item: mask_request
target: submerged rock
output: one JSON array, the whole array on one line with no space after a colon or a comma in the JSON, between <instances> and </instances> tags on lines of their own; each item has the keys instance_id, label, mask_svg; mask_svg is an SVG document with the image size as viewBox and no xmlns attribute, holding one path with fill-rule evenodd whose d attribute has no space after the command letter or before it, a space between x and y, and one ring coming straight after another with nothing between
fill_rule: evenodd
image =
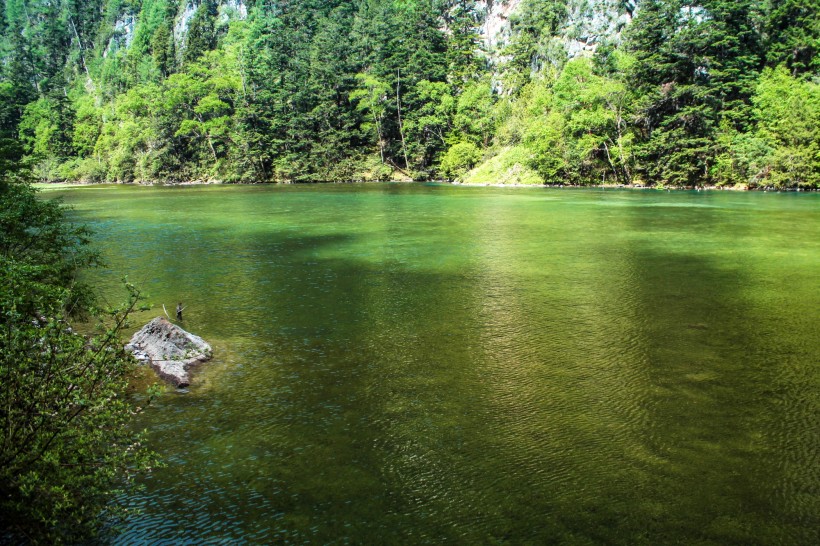
<instances>
[{"instance_id":1,"label":"submerged rock","mask_svg":"<svg viewBox=\"0 0 820 546\"><path fill-rule=\"evenodd\" d=\"M212 350L210 345L201 338L188 332L173 324L163 317L156 317L133 335L125 349L134 354L135 358L144 363L149 363L160 377L172 383L179 388L187 387L190 383L188 371L191 366L207 361L212 357Z\"/></svg>"}]
</instances>

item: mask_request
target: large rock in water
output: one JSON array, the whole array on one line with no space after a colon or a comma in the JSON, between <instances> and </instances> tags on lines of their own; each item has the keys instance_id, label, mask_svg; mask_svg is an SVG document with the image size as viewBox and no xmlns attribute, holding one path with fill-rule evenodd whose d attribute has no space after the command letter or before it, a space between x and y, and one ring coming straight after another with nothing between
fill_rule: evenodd
<instances>
[{"instance_id":1,"label":"large rock in water","mask_svg":"<svg viewBox=\"0 0 820 546\"><path fill-rule=\"evenodd\" d=\"M136 358L142 362L150 364L160 377L172 383L179 388L187 387L190 383L188 371L191 366L210 360L212 353L211 346L201 338L188 332L173 324L163 317L156 317L133 335L129 343L125 346L126 350L134 354Z\"/></svg>"}]
</instances>

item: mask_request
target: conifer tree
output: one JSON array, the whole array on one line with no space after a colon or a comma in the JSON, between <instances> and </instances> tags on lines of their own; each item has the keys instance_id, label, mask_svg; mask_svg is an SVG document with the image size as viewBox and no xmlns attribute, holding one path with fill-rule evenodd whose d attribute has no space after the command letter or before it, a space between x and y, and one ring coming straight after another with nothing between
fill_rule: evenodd
<instances>
[{"instance_id":1,"label":"conifer tree","mask_svg":"<svg viewBox=\"0 0 820 546\"><path fill-rule=\"evenodd\" d=\"M204 0L199 6L194 16L191 20L183 53L183 63L189 63L194 62L204 53L213 49L216 45L216 31L215 27L217 11L217 7L214 0Z\"/></svg>"},{"instance_id":2,"label":"conifer tree","mask_svg":"<svg viewBox=\"0 0 820 546\"><path fill-rule=\"evenodd\" d=\"M767 52L766 56L769 66L775 66L785 62L793 75L820 74L820 3L813 0L770 0L768 16L765 24Z\"/></svg>"}]
</instances>

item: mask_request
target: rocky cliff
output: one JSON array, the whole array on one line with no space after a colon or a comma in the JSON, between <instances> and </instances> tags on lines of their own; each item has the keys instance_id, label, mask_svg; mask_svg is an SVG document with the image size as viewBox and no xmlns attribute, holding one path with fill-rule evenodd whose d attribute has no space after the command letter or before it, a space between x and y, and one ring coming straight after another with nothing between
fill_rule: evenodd
<instances>
[{"instance_id":1,"label":"rocky cliff","mask_svg":"<svg viewBox=\"0 0 820 546\"><path fill-rule=\"evenodd\" d=\"M486 50L496 56L500 55L505 45L509 44L513 34L511 22L532 2L562 4L559 8L564 13L563 22L553 37L558 43L569 58L592 54L600 43L619 43L623 30L632 20L638 8L639 0L480 0L476 3L485 15L480 31Z\"/></svg>"}]
</instances>

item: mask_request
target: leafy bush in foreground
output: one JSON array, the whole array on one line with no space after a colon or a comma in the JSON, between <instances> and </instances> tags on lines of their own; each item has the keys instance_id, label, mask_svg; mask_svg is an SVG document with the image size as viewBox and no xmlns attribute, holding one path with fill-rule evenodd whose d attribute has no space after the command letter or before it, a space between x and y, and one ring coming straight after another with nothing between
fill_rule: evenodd
<instances>
[{"instance_id":1,"label":"leafy bush in foreground","mask_svg":"<svg viewBox=\"0 0 820 546\"><path fill-rule=\"evenodd\" d=\"M138 299L138 292L129 285L130 299L124 307L104 313L92 310L90 292L75 278L79 268L95 264L96 256L87 249L88 231L69 225L59 204L38 199L29 184L0 182L0 386L0 542L21 540L36 543L73 543L95 535L102 521L118 511L109 503L116 492L127 486L138 472L148 469L154 462L154 455L140 444L140 437L128 426L135 409L125 395L128 377L134 360L124 352L118 335ZM100 320L96 335L78 335L69 325L69 317L87 311Z\"/></svg>"}]
</instances>

